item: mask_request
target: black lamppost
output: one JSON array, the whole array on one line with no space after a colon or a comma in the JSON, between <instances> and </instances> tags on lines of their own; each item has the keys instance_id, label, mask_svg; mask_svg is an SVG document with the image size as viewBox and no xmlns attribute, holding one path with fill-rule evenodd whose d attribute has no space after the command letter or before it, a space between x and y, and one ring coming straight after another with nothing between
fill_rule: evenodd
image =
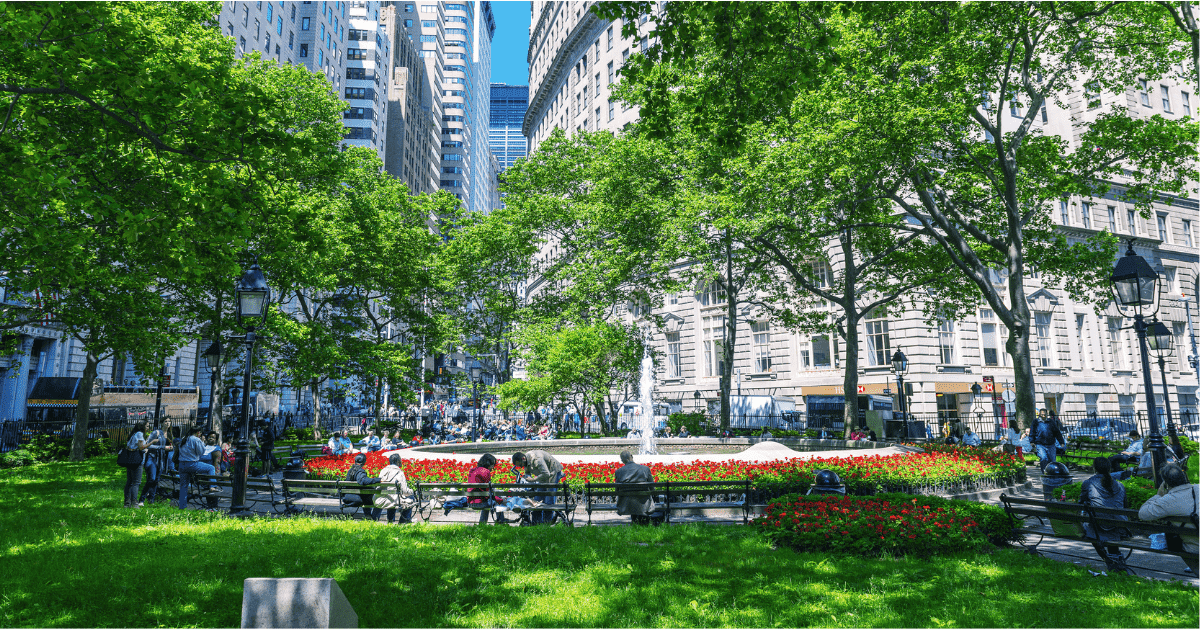
<instances>
[{"instance_id":1,"label":"black lamppost","mask_svg":"<svg viewBox=\"0 0 1200 630\"><path fill-rule=\"evenodd\" d=\"M1164 323L1156 320L1151 323L1148 341L1150 348L1156 351L1161 376L1164 401L1164 407L1167 419L1167 430L1172 447L1177 457L1182 457L1183 452L1173 420L1169 397L1167 380L1165 373L1166 357L1170 355L1173 349L1173 335Z\"/></svg>"},{"instance_id":2,"label":"black lamppost","mask_svg":"<svg viewBox=\"0 0 1200 630\"><path fill-rule=\"evenodd\" d=\"M215 399L215 371L221 363L221 348L219 340L215 340L203 354L206 365L210 371L210 404L207 431L214 431L214 412L220 402Z\"/></svg>"},{"instance_id":3,"label":"black lamppost","mask_svg":"<svg viewBox=\"0 0 1200 630\"><path fill-rule=\"evenodd\" d=\"M231 515L244 516L251 514L245 506L246 482L249 471L250 450L249 445L250 424L249 411L249 394L251 386L253 348L256 338L254 332L256 328L262 326L265 322L271 292L256 261L240 279L236 288L237 300L237 316L239 325L247 330L244 339L247 349L245 364L241 416L242 429L235 446L236 465L232 489L233 495L229 512Z\"/></svg>"},{"instance_id":4,"label":"black lamppost","mask_svg":"<svg viewBox=\"0 0 1200 630\"><path fill-rule=\"evenodd\" d=\"M1161 483L1161 475L1158 464L1165 461L1165 448L1155 407L1153 403L1153 387L1147 345L1147 324L1144 317L1154 315L1158 308L1158 275L1142 257L1133 251L1133 239L1129 239L1127 253L1118 260L1110 279L1113 285L1118 312L1123 316L1134 318L1134 329L1138 337L1143 369L1143 384L1149 412L1150 430L1149 445L1154 454L1155 488Z\"/></svg>"},{"instance_id":5,"label":"black lamppost","mask_svg":"<svg viewBox=\"0 0 1200 630\"><path fill-rule=\"evenodd\" d=\"M472 384L473 425L473 429L472 433L474 441L479 441L479 416L478 393L478 386L482 379L482 368L477 365L470 368L470 376Z\"/></svg>"},{"instance_id":6,"label":"black lamppost","mask_svg":"<svg viewBox=\"0 0 1200 630\"><path fill-rule=\"evenodd\" d=\"M910 431L908 415L906 412L906 392L903 379L909 368L909 363L907 358L899 348L893 355L891 359L892 366L897 378L899 394L900 412L903 415L905 439L910 439Z\"/></svg>"},{"instance_id":7,"label":"black lamppost","mask_svg":"<svg viewBox=\"0 0 1200 630\"><path fill-rule=\"evenodd\" d=\"M982 418L984 411L982 406L978 399L982 391L982 388L979 383L973 383L970 389L971 389L973 395L972 402L972 411L975 415L977 420L977 426L981 429L980 434L982 437ZM1000 438L998 434L996 438Z\"/></svg>"}]
</instances>

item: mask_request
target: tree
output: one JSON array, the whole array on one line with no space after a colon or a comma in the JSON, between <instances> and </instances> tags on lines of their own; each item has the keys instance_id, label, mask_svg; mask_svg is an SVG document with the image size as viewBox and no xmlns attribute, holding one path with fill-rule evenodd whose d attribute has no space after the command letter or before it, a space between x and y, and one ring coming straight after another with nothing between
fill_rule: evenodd
<instances>
[{"instance_id":1,"label":"tree","mask_svg":"<svg viewBox=\"0 0 1200 630\"><path fill-rule=\"evenodd\" d=\"M752 7L736 5L666 6L654 33L663 43L625 69L631 84L638 87L644 120L655 133L669 134L671 95L678 73L714 78L705 88L686 95L698 111L702 105L712 134L734 149L745 146L755 125L774 120L787 105L815 98L824 104L825 115L810 122L826 132L850 121L863 128L862 140L880 143L901 186L876 192L898 205L917 225L900 224L899 229L922 233L936 242L1009 328L1008 353L1013 357L1019 422L1029 424L1035 408L1029 350L1030 313L1025 298L1025 277L1030 265L1079 300L1102 301L1115 243L1108 233L1072 243L1051 223L1049 205L1068 195L1099 196L1121 180L1125 199L1146 211L1153 200L1184 192L1187 181L1194 180L1195 123L1134 117L1117 106L1095 117L1069 139L1042 134L1037 122L1048 99L1067 109L1067 98L1083 84L1123 93L1139 75L1154 79L1184 59L1184 47L1166 12L1151 4L1039 3L903 5L893 4ZM648 3L621 3L596 10L632 15L649 9ZM997 289L990 280L994 269L1007 271L1007 289ZM752 24L765 35L753 39L736 36ZM721 72L732 66L742 69L723 80ZM1019 122L1009 129L1009 115L1016 112ZM637 20L627 20L626 30L636 29ZM734 102L729 95L755 96ZM676 63L673 74L661 68Z\"/></svg>"},{"instance_id":2,"label":"tree","mask_svg":"<svg viewBox=\"0 0 1200 630\"><path fill-rule=\"evenodd\" d=\"M580 401L583 407L594 409L598 418L605 418L605 401L615 420L619 403L613 399L613 392L635 388L640 376L640 367L644 349L641 332L635 326L619 323L600 322L587 325L545 325L524 327L520 333L520 355L530 376L528 380L513 380L496 387L505 408L519 407L530 409L562 397Z\"/></svg>"}]
</instances>

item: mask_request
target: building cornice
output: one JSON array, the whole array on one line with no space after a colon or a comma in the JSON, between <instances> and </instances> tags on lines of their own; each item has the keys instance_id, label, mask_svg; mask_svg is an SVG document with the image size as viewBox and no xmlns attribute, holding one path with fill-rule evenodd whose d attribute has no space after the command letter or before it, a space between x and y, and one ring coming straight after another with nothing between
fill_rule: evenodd
<instances>
[{"instance_id":1,"label":"building cornice","mask_svg":"<svg viewBox=\"0 0 1200 630\"><path fill-rule=\"evenodd\" d=\"M602 27L604 23L593 12L587 10L555 53L554 60L548 68L543 79L537 87L536 94L531 95L522 126L522 134L528 138L534 121L539 117L550 96L550 86L556 86L568 67L573 64L573 55L565 54L577 47L581 41L590 40L597 31L597 27ZM531 38L531 50L535 40Z\"/></svg>"}]
</instances>

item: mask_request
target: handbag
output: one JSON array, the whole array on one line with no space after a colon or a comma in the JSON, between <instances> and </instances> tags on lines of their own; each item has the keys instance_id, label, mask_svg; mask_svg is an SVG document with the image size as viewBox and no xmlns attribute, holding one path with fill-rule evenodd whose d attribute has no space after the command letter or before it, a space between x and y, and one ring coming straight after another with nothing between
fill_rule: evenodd
<instances>
[{"instance_id":1,"label":"handbag","mask_svg":"<svg viewBox=\"0 0 1200 630\"><path fill-rule=\"evenodd\" d=\"M133 467L142 465L144 458L144 452L137 450L131 450L123 447L117 456L117 464L124 467Z\"/></svg>"}]
</instances>

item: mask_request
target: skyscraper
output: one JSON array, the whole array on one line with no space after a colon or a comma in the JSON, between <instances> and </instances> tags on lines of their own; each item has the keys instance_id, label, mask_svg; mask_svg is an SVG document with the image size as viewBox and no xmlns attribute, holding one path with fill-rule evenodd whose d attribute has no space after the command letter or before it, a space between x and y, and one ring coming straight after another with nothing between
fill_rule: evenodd
<instances>
[{"instance_id":1,"label":"skyscraper","mask_svg":"<svg viewBox=\"0 0 1200 630\"><path fill-rule=\"evenodd\" d=\"M501 83L491 83L491 107L489 132L491 149L498 161L501 170L508 168L519 158L527 155L527 141L521 130L523 121L528 105L529 86L512 86Z\"/></svg>"},{"instance_id":2,"label":"skyscraper","mask_svg":"<svg viewBox=\"0 0 1200 630\"><path fill-rule=\"evenodd\" d=\"M489 2L465 1L425 4L397 3L397 18L418 46L418 58L423 60L427 84L432 96L433 112L441 117L441 154L439 188L454 193L470 211L485 211L491 205L495 188L495 176L485 131L488 117L486 89L490 84L491 41L495 31L495 22Z\"/></svg>"}]
</instances>

